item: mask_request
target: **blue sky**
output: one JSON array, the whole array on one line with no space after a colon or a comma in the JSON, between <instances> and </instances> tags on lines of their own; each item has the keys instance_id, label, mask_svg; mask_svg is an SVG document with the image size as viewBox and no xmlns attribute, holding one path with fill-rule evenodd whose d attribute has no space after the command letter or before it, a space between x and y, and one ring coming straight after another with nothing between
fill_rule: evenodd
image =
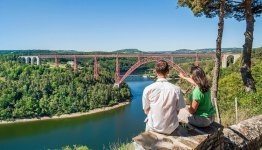
<instances>
[{"instance_id":1,"label":"blue sky","mask_svg":"<svg viewBox=\"0 0 262 150\"><path fill-rule=\"evenodd\" d=\"M71 49L85 51L92 51L99 50L108 51L127 48L135 48L146 51L163 50L173 50L185 48L191 49L212 48L216 47L217 26L218 18L209 19L202 17L194 17L190 10L186 8L177 8L177 0L0 0L0 49L51 49L55 50L60 49ZM222 47L242 47L244 41L245 21L238 22L233 19L226 19ZM253 47L258 47L262 46L262 17L256 18Z\"/></svg>"}]
</instances>

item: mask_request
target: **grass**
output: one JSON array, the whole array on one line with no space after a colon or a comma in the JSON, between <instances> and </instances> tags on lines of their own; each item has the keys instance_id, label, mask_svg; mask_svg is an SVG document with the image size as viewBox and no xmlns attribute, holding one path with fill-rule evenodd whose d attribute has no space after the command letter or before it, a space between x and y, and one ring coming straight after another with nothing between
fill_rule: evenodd
<instances>
[{"instance_id":1,"label":"grass","mask_svg":"<svg viewBox=\"0 0 262 150\"><path fill-rule=\"evenodd\" d=\"M87 146L77 145L73 145L73 147L69 146L66 146L61 149L63 150L90 150Z\"/></svg>"},{"instance_id":2,"label":"grass","mask_svg":"<svg viewBox=\"0 0 262 150\"><path fill-rule=\"evenodd\" d=\"M123 143L119 141L118 142L109 144L109 149L105 149L104 147L104 150L134 150L133 144L131 143L125 142ZM60 148L63 150L92 150L87 147L88 146L78 145L74 145L72 146L67 146Z\"/></svg>"},{"instance_id":3,"label":"grass","mask_svg":"<svg viewBox=\"0 0 262 150\"><path fill-rule=\"evenodd\" d=\"M134 150L133 144L132 143L128 143L126 142L127 143L115 142L117 143L113 143L109 145L109 150Z\"/></svg>"},{"instance_id":4,"label":"grass","mask_svg":"<svg viewBox=\"0 0 262 150\"><path fill-rule=\"evenodd\" d=\"M231 109L228 111L222 112L221 117L221 122L223 126L224 124L224 127L229 127L231 125L239 123L239 122L247 119L251 117L253 117L248 113L247 112L251 111L247 109L239 109L238 112L237 121L236 118L236 114L234 110L232 109Z\"/></svg>"}]
</instances>

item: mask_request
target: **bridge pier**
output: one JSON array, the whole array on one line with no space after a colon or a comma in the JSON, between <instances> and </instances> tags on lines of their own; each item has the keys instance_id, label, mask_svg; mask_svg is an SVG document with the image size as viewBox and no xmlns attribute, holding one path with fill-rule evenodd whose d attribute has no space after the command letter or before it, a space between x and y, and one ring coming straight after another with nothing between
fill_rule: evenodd
<instances>
[{"instance_id":1,"label":"bridge pier","mask_svg":"<svg viewBox=\"0 0 262 150\"><path fill-rule=\"evenodd\" d=\"M59 67L59 64L58 57L59 56L55 55L55 67Z\"/></svg>"},{"instance_id":2,"label":"bridge pier","mask_svg":"<svg viewBox=\"0 0 262 150\"><path fill-rule=\"evenodd\" d=\"M78 68L77 63L77 58L75 54L74 57L74 65L73 68L75 73L77 70L77 66Z\"/></svg>"},{"instance_id":3,"label":"bridge pier","mask_svg":"<svg viewBox=\"0 0 262 150\"><path fill-rule=\"evenodd\" d=\"M116 60L116 67L115 80L116 83L119 82L120 78L120 74L119 61L118 55L117 53Z\"/></svg>"},{"instance_id":4,"label":"bridge pier","mask_svg":"<svg viewBox=\"0 0 262 150\"><path fill-rule=\"evenodd\" d=\"M36 64L39 65L40 65L40 58L38 57L36 57L36 62L37 60Z\"/></svg>"},{"instance_id":5,"label":"bridge pier","mask_svg":"<svg viewBox=\"0 0 262 150\"><path fill-rule=\"evenodd\" d=\"M195 66L199 66L198 51L197 49L196 51L196 55Z\"/></svg>"},{"instance_id":6,"label":"bridge pier","mask_svg":"<svg viewBox=\"0 0 262 150\"><path fill-rule=\"evenodd\" d=\"M29 57L22 57L25 58L25 63L28 64L29 62Z\"/></svg>"},{"instance_id":7,"label":"bridge pier","mask_svg":"<svg viewBox=\"0 0 262 150\"><path fill-rule=\"evenodd\" d=\"M174 64L174 57L172 55L170 58L172 64Z\"/></svg>"},{"instance_id":8,"label":"bridge pier","mask_svg":"<svg viewBox=\"0 0 262 150\"><path fill-rule=\"evenodd\" d=\"M140 62L141 59L140 54L139 54L137 58L139 59L136 61Z\"/></svg>"},{"instance_id":9,"label":"bridge pier","mask_svg":"<svg viewBox=\"0 0 262 150\"><path fill-rule=\"evenodd\" d=\"M34 65L34 57L30 57L31 61L31 65Z\"/></svg>"},{"instance_id":10,"label":"bridge pier","mask_svg":"<svg viewBox=\"0 0 262 150\"><path fill-rule=\"evenodd\" d=\"M94 79L97 80L99 75L98 74L98 64L97 57L94 57Z\"/></svg>"}]
</instances>

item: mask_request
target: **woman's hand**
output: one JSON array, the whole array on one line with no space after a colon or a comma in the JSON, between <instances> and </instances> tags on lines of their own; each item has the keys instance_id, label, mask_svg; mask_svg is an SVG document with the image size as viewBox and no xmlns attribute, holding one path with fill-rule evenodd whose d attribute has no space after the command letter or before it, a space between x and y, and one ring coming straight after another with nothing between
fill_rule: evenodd
<instances>
[{"instance_id":1,"label":"woman's hand","mask_svg":"<svg viewBox=\"0 0 262 150\"><path fill-rule=\"evenodd\" d=\"M195 86L197 85L193 79L189 77L187 77L182 73L181 72L178 76L181 78L186 80Z\"/></svg>"}]
</instances>

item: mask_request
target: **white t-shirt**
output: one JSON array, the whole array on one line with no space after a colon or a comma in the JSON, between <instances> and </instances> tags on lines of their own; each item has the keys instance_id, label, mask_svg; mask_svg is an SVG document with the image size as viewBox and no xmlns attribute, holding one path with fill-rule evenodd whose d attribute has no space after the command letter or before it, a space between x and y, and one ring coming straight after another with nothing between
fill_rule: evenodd
<instances>
[{"instance_id":1,"label":"white t-shirt","mask_svg":"<svg viewBox=\"0 0 262 150\"><path fill-rule=\"evenodd\" d=\"M144 110L150 108L150 110L148 114L148 120L147 125L149 129L160 133L170 134L177 128L179 124L177 114L178 116L177 111L178 111L186 106L184 98L182 93L180 87L168 82L165 78L160 78L154 83L148 86L144 89L142 101Z\"/></svg>"}]
</instances>

